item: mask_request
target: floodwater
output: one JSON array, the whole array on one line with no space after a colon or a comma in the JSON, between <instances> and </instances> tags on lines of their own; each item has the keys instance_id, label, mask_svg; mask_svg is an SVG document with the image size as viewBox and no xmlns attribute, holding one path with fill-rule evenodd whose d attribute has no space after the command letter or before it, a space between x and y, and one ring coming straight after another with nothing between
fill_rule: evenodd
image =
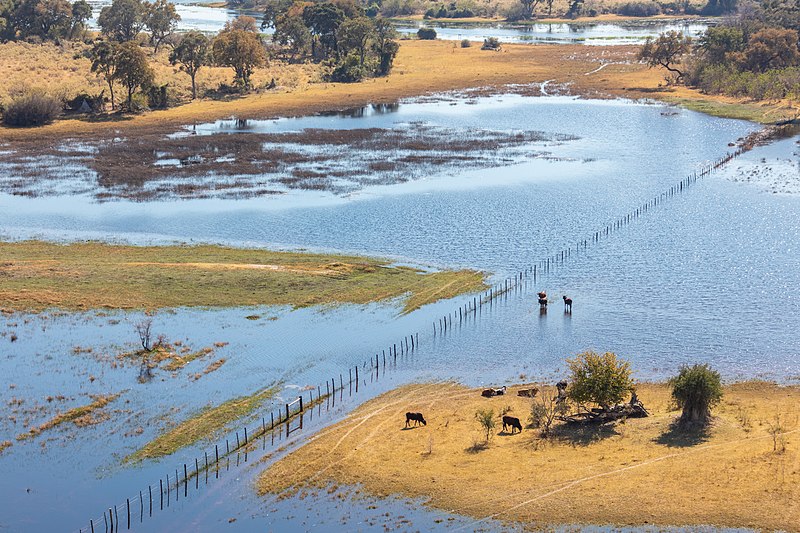
<instances>
[{"instance_id":1,"label":"floodwater","mask_svg":"<svg viewBox=\"0 0 800 533\"><path fill-rule=\"evenodd\" d=\"M709 27L709 22L702 20L664 22L663 20L651 20L644 19L620 23L591 23L587 22L575 23L535 23L529 24L493 23L435 22L430 21L400 22L395 25L401 34L415 35L420 27L430 27L436 30L438 39L479 41L491 37L505 43L579 44L604 46L641 44L649 37L654 37L668 31L678 31L693 37L701 35Z\"/></svg>"},{"instance_id":2,"label":"floodwater","mask_svg":"<svg viewBox=\"0 0 800 533\"><path fill-rule=\"evenodd\" d=\"M11 421L12 406L1 405L0 440L15 441L0 457L0 494L4 495L0 526L12 530L85 529L110 506L120 506L169 474L242 431L243 422L213 440L183 449L170 457L136 466L120 466L121 459L191 412L284 380L277 406L342 373L347 387L348 369L360 364L365 387L351 398L347 389L334 407L325 406L288 440L293 443L342 417L357 404L387 389L416 380L458 380L470 385L500 385L520 378L554 380L564 376L564 357L589 348L613 351L631 361L637 379L665 379L682 363L709 362L730 380L756 377L794 383L800 378L800 297L800 199L789 187L773 193L768 181L738 179L760 164L782 168L781 180L799 180L797 137L752 151L604 239L574 253L564 265L458 323L444 335L433 333L432 324L472 296L436 303L402 317L395 302L324 309L259 308L216 310L180 309L155 315L155 330L171 340L185 339L193 348L230 343L174 375L161 370L149 384L138 384L136 365L115 366L106 357L134 347L137 313L10 315L0 319L0 367L9 388L2 397L24 398L30 411ZM592 235L730 149L728 145L757 127L747 122L720 119L660 105L554 97L535 98L512 95L476 98L458 95L347 114L243 123L226 121L196 127L207 135L322 129L399 128L414 122L456 130L541 131L570 137L547 147L553 156L491 168L435 172L400 185L369 186L349 195L305 191L240 201L219 199L138 203L123 201L100 203L84 195L26 198L0 194L0 237L136 242L211 242L290 249L333 250L391 257L402 263L483 269L500 280ZM253 495L253 478L262 468L257 459L286 443L285 435L224 472L185 496L135 530L219 530L399 529L444 530L471 526L468 518L424 509L419 501L339 499L336 491L278 501ZM89 403L89 394L123 392L111 407L110 419L93 427L59 429L24 442L15 442L16 434L51 417L55 410ZM419 348L373 380L369 361L411 333L419 333ZM556 300L566 293L575 301L573 314L565 315L557 301L541 315L534 294L542 288ZM188 379L219 356L228 360L220 369L197 380ZM66 402L47 408L46 396L67 395ZM75 346L92 347L92 354L74 350ZM486 530L499 530L502 524L486 523Z\"/></svg>"},{"instance_id":3,"label":"floodwater","mask_svg":"<svg viewBox=\"0 0 800 533\"><path fill-rule=\"evenodd\" d=\"M602 45L641 44L647 36L656 36L664 32L674 30L693 36L703 33L710 23L704 20L674 21L644 20L613 24L605 23L589 24L585 23L533 24L489 23L467 23L455 21L447 23L421 22L397 22L395 26L401 35L416 35L417 30L423 26L435 28L439 39L450 40L464 39L479 40L489 37L496 37L502 42L514 43L593 44ZM177 27L178 32L196 30L211 33L219 32L227 22L241 15L251 16L260 22L264 11L211 7L215 0L172 0L181 19ZM100 9L111 4L111 0L90 0L93 10L93 17L89 25L96 27ZM271 29L267 29L266 33L271 34Z\"/></svg>"}]
</instances>

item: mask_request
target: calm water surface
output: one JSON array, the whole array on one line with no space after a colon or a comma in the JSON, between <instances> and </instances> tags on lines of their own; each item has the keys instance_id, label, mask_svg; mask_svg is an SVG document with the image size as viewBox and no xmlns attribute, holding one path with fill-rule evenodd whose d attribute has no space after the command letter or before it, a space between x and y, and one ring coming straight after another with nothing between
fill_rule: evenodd
<instances>
[{"instance_id":1,"label":"calm water surface","mask_svg":"<svg viewBox=\"0 0 800 533\"><path fill-rule=\"evenodd\" d=\"M543 280L499 302L445 336L432 337L431 322L467 299L436 303L404 317L392 303L324 309L177 310L156 315L156 331L199 347L221 341L230 343L215 355L229 360L221 369L194 382L187 375L202 370L207 360L173 378L163 374L147 385L137 385L135 367L113 368L95 356L133 348L136 313L74 314L44 318L15 315L0 317L0 331L14 331L20 339L13 344L0 337L0 372L17 387L5 394L40 402L49 394L74 396L71 406L87 403L87 394L125 390L110 421L81 431L59 431L13 447L0 456L1 526L17 531L85 527L109 505L124 505L125 499L208 450L208 444L190 447L169 458L133 468L120 468L118 460L150 440L165 424L163 413L178 409L166 419L178 421L197 408L248 393L283 377L287 385L277 403L296 396L299 387L314 386L377 353L410 332L420 332L421 349L356 397L306 423L305 435L345 415L355 404L382 391L413 380L456 379L471 385L503 384L521 375L550 380L564 375L564 357L588 348L614 351L630 360L639 379L664 379L684 362L711 362L728 379L760 377L793 382L800 374L800 297L800 197L767 193L756 184L731 181L740 170L767 161L797 162L796 138L758 149L576 257ZM348 197L310 193L240 201L205 201L99 204L87 197L20 198L0 195L0 237L7 238L98 239L134 242L214 242L293 249L334 250L392 257L413 264L478 268L502 278L592 234L729 149L727 144L755 129L750 123L718 119L658 105L507 96L492 98L451 98L335 116L238 123L234 120L198 126L198 133L247 135L250 131L293 131L308 128L390 128L416 121L444 127L542 131L574 135L579 139L549 146L554 158L489 169L438 175L396 186L367 188ZM150 522L152 528L213 531L223 527L244 531L353 527L368 530L402 526L404 518L423 530L468 524L464 519L422 510L418 502L380 501L390 517L371 517L370 502L344 505L328 495L275 502L254 497L251 483L260 468L248 464L233 468L217 482ZM565 316L557 304L541 316L533 293L539 289L574 298L574 313ZM0 440L13 439L23 428L2 417ZM95 355L72 353L77 345L94 347ZM253 313L278 320L246 320ZM142 434L125 434L142 425Z\"/></svg>"}]
</instances>

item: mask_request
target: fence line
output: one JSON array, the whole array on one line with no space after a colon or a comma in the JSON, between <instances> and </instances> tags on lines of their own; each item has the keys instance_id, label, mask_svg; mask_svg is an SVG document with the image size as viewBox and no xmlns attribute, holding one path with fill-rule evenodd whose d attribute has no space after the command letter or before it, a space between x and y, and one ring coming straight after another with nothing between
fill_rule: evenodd
<instances>
[{"instance_id":1,"label":"fence line","mask_svg":"<svg viewBox=\"0 0 800 533\"><path fill-rule=\"evenodd\" d=\"M276 427L281 440L285 429L286 438L303 427L303 418L307 412L312 420L315 406L320 410L324 402L328 410L335 408L337 392L341 403L346 388L350 397L367 384L362 373L369 372L370 382L379 379L381 369L396 367L399 353L401 359L419 349L419 332L414 332L370 357L361 364L349 367L347 383L340 373L338 387L335 376L325 382L325 394L319 384L316 388L316 399L313 388L307 389L308 401L304 400L302 394L276 411L269 412L269 425L265 414L261 418L261 424L249 432L246 424L240 439L239 430L235 431L235 446L231 448L230 435L225 440L225 451L220 453L220 443L214 446L214 455L210 460L208 452L204 451L203 462L194 457L194 470L189 470L189 464L182 463L183 481L180 477L180 468L176 468L172 484L169 474L158 482L158 511L170 506L173 486L175 490L174 500L178 503L182 485L184 498L189 498L189 480L195 480L195 490L199 490L200 475L205 473L205 485L211 470L219 478L220 462L225 459L227 471L230 465L230 457L236 452L238 462L243 450L245 463L256 439L262 439L262 450L266 445L266 436L270 434L274 445ZM453 320L458 325L478 315L486 305L491 307L497 299L522 289L546 276L591 245L596 244L676 196L681 194L700 180L748 150L741 146L736 150L703 167L631 211L582 240L540 260L473 297L455 310L432 321L432 337L445 335L453 329ZM143 523L145 517L152 517L154 512L153 485L148 485L146 503L143 490L125 500L125 528L131 530L131 501L139 504L139 522ZM122 530L118 505L106 508L102 521L104 533L114 533ZM80 528L79 533L101 531L99 519L95 529L95 519L90 519L88 529ZM299 427L291 428L293 421L299 421Z\"/></svg>"}]
</instances>

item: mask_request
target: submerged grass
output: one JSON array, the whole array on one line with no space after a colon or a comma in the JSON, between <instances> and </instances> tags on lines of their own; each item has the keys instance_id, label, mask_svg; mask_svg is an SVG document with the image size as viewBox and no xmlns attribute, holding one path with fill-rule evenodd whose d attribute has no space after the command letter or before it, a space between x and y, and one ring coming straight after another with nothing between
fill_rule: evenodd
<instances>
[{"instance_id":1,"label":"submerged grass","mask_svg":"<svg viewBox=\"0 0 800 533\"><path fill-rule=\"evenodd\" d=\"M230 248L215 246L121 246L92 242L63 245L38 241L0 243L0 299L9 311L38 312L51 308L82 310L103 308L142 309L271 305L289 305L297 308L315 305L363 304L405 297L403 312L408 313L426 304L463 293L479 291L485 287L483 274L472 270L425 272L410 267L392 266L388 260L349 256Z\"/></svg>"},{"instance_id":2,"label":"submerged grass","mask_svg":"<svg viewBox=\"0 0 800 533\"><path fill-rule=\"evenodd\" d=\"M280 389L280 382L248 396L243 396L229 400L217 406L209 406L153 440L137 451L125 458L124 462L136 462L148 459L154 459L170 455L183 448L212 437L228 427L232 423L250 414L276 395Z\"/></svg>"},{"instance_id":3,"label":"submerged grass","mask_svg":"<svg viewBox=\"0 0 800 533\"><path fill-rule=\"evenodd\" d=\"M115 394L92 396L93 400L90 404L74 408L60 414L38 426L30 428L30 430L17 436L17 440L20 441L35 437L43 432L57 427L68 422L73 422L79 426L91 425L100 419L93 418L95 413L119 397L120 393Z\"/></svg>"}]
</instances>

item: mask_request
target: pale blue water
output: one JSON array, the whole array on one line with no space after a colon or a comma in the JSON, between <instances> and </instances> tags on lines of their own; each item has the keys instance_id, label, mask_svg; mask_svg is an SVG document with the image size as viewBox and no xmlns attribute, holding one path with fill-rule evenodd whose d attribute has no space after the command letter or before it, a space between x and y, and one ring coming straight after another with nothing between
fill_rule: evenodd
<instances>
[{"instance_id":1,"label":"pale blue water","mask_svg":"<svg viewBox=\"0 0 800 533\"><path fill-rule=\"evenodd\" d=\"M611 350L630 360L638 379L665 379L682 363L710 362L726 379L763 378L791 381L800 376L800 197L767 193L758 185L731 181L739 167L751 167L761 161L797 161L795 138L760 148L572 259L526 293L513 294L446 335L432 337L431 322L454 309L467 298L435 304L399 317L394 304L291 311L287 309L180 310L156 315L156 330L171 339L187 338L195 348L222 341L231 343L216 353L229 361L219 370L197 381L188 380L211 359L195 364L175 378L163 375L147 385L136 384L136 367L113 368L89 355L72 354L74 345L114 354L135 341L132 325L141 315L0 318L0 332L14 331L20 340L0 338L0 372L17 387L3 396L24 396L31 402L53 393L75 396L69 406L87 403L85 394L126 390L111 421L76 432L57 431L32 442L16 443L0 457L1 526L14 531L88 527L88 520L209 449L208 445L192 446L162 461L121 469L118 460L149 440L163 424L157 417L175 406L175 420L211 401L215 404L285 377L288 385L279 402L297 395L297 387L319 384L380 352L410 332L420 332L421 350L358 397L344 402L307 425L309 432L343 416L359 401L407 381L454 379L473 385L510 383L522 373L547 381L564 376L564 358L584 349ZM446 127L527 130L571 134L580 138L548 147L558 159L432 176L398 186L370 187L348 197L300 192L280 198L99 204L86 196L29 199L0 195L0 238L97 238L132 242L221 242L278 248L305 248L388 256L413 264L471 267L491 271L498 280L590 235L728 150L728 144L755 128L752 124L638 103L513 96L401 104L394 113L366 112L355 118L330 116L250 123L239 133L235 122L198 127L210 135L219 130L247 136L247 131L289 131L313 128L392 128L415 120ZM216 530L223 527L244 531L350 528L372 512L365 507L342 506L323 497L274 503L252 495L252 459L142 530ZM442 515L419 510L419 502L380 502L392 516L357 528L378 529L408 515L417 528L447 527L436 522ZM564 315L558 302L540 316L533 289L545 289L556 298L568 293L575 301L573 315ZM0 440L13 439L23 429L2 416ZM246 321L249 314L278 317L277 321ZM144 425L144 433L124 436L133 426Z\"/></svg>"}]
</instances>

